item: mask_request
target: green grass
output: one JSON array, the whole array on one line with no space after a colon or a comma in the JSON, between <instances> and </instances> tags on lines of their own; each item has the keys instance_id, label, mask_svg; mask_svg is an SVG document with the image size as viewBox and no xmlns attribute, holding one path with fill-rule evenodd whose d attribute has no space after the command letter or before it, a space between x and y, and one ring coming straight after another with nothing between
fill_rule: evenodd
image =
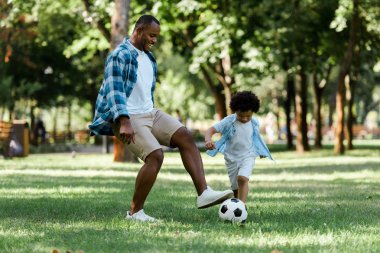
<instances>
[{"instance_id":1,"label":"green grass","mask_svg":"<svg viewBox=\"0 0 380 253\"><path fill-rule=\"evenodd\" d=\"M196 209L195 190L181 163L178 153L166 153L164 164L156 183L146 203L145 212L163 221L156 224L138 223L124 220L123 216L129 205L133 191L135 177L140 165L112 163L112 155L93 155L79 154L73 159L70 154L34 155L22 159L0 160L0 252L52 252L54 248L61 252L229 252L271 252L276 250L286 252L380 252L380 145L359 144L357 150L350 151L344 156L334 156L330 148L301 155L278 148L273 153L277 163L258 159L250 183L250 192L247 203L249 215L246 225L240 226L221 222L218 217L218 206L202 210ZM211 159L203 154L207 180L214 189L224 189L229 187L228 178L225 172L222 155Z\"/></svg>"}]
</instances>

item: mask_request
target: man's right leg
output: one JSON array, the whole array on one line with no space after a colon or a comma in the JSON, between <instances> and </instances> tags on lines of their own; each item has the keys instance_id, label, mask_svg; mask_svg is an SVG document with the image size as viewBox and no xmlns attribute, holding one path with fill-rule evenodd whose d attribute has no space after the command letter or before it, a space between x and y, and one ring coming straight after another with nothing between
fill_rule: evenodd
<instances>
[{"instance_id":1,"label":"man's right leg","mask_svg":"<svg viewBox=\"0 0 380 253\"><path fill-rule=\"evenodd\" d=\"M135 188L131 206L126 218L130 218L140 220L146 220L146 216L143 210L144 204L147 197L153 186L163 161L163 152L161 146L151 132L151 127L153 120L151 113L145 113L147 114L131 115L130 121L135 132L135 142L127 145L127 148L138 157L144 161L144 165L140 169L136 178L135 184ZM113 125L114 135L120 139L119 133L120 125L117 123ZM135 213L138 217L134 217Z\"/></svg>"},{"instance_id":2,"label":"man's right leg","mask_svg":"<svg viewBox=\"0 0 380 253\"><path fill-rule=\"evenodd\" d=\"M228 198L233 196L233 192L231 190L221 191L215 191L208 187L205 178L203 165L200 153L189 131L175 119L169 115L160 111L157 111L152 131L161 144L173 147L178 147L185 168L190 175L192 179L197 192L197 208L205 208L219 203Z\"/></svg>"},{"instance_id":3,"label":"man's right leg","mask_svg":"<svg viewBox=\"0 0 380 253\"><path fill-rule=\"evenodd\" d=\"M155 182L158 173L161 167L164 157L162 149L159 149L154 151L147 156L145 160L145 164L141 168L136 178L135 189L131 206L130 213L131 215L144 208L143 207L146 199Z\"/></svg>"},{"instance_id":4,"label":"man's right leg","mask_svg":"<svg viewBox=\"0 0 380 253\"><path fill-rule=\"evenodd\" d=\"M171 141L171 145L178 147L180 152L183 163L187 171L192 178L193 182L198 194L197 200L197 204L198 208L206 208L220 203L229 198L233 196L233 192L231 190L221 191L215 191L208 187L205 178L203 164L200 153L190 133L185 127L182 127L173 134Z\"/></svg>"}]
</instances>

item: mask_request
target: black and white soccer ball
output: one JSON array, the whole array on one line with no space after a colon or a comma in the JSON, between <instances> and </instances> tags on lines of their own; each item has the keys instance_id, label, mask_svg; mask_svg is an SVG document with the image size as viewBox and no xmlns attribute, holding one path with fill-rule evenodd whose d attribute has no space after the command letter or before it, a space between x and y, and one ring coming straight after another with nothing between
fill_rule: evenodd
<instances>
[{"instance_id":1,"label":"black and white soccer ball","mask_svg":"<svg viewBox=\"0 0 380 253\"><path fill-rule=\"evenodd\" d=\"M245 204L240 200L236 198L232 198L224 201L221 205L219 209L219 216L222 220L226 221L230 221L235 223L243 223L246 221L248 214Z\"/></svg>"}]
</instances>

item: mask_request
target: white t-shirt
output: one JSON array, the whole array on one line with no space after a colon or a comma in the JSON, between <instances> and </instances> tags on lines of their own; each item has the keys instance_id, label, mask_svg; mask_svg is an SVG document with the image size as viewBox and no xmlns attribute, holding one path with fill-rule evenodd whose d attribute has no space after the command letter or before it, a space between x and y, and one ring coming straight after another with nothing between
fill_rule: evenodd
<instances>
[{"instance_id":1,"label":"white t-shirt","mask_svg":"<svg viewBox=\"0 0 380 253\"><path fill-rule=\"evenodd\" d=\"M152 91L151 91L153 80L153 65L147 54L143 51L139 50L135 48L138 53L137 62L138 60L137 80L135 85L127 101L127 110L131 115L151 112L153 110Z\"/></svg>"},{"instance_id":2,"label":"white t-shirt","mask_svg":"<svg viewBox=\"0 0 380 253\"><path fill-rule=\"evenodd\" d=\"M252 146L253 145L252 140L253 129L251 121L246 122L248 123L243 123L239 121L236 121L235 124L236 128L236 132L235 133L229 141L224 152L225 156L225 158L231 161L236 161L236 160L245 158L249 156L252 156L252 152L250 151Z\"/></svg>"}]
</instances>

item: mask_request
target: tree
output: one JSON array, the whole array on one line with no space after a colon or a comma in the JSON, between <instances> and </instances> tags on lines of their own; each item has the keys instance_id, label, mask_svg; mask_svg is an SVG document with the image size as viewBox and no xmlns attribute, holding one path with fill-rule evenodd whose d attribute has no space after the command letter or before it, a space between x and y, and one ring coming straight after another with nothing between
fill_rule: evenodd
<instances>
[{"instance_id":1,"label":"tree","mask_svg":"<svg viewBox=\"0 0 380 253\"><path fill-rule=\"evenodd\" d=\"M191 62L190 71L193 73L199 73L203 79L206 86L214 96L215 104L215 109L220 118L222 118L230 113L229 105L231 94L243 83L236 79L236 73L249 74L251 78L253 73L260 74L265 71L260 51L255 48L253 43L255 35L254 30L257 25L255 15L255 7L259 4L255 1L217 1L206 1L202 2L190 1L162 1L156 4L157 15L167 26L165 34L173 44L173 49L184 57L187 61ZM250 78L249 83L250 88L259 83ZM252 55L249 59L244 58L245 55Z\"/></svg>"},{"instance_id":2,"label":"tree","mask_svg":"<svg viewBox=\"0 0 380 253\"><path fill-rule=\"evenodd\" d=\"M323 127L321 114L322 108L322 100L326 85L328 83L332 69L332 64L327 65L327 69L320 74L318 72L314 72L312 77L313 87L315 96L314 109L314 116L316 120L315 146L319 150L322 146L322 127Z\"/></svg>"},{"instance_id":3,"label":"tree","mask_svg":"<svg viewBox=\"0 0 380 253\"><path fill-rule=\"evenodd\" d=\"M111 51L117 47L123 40L128 34L129 19L129 15L130 1L126 0L115 0L114 5L114 9L111 20L111 32L110 34L106 26L106 22L99 18L94 20L95 25L103 35L110 43L111 47L110 48ZM132 162L138 162L137 158L129 151L121 141L114 137L113 139L114 143L114 161L119 162L123 162L127 161ZM86 9L88 13L93 13L92 7L89 0L82 0ZM108 138L104 136L103 140L103 144L108 152Z\"/></svg>"},{"instance_id":4,"label":"tree","mask_svg":"<svg viewBox=\"0 0 380 253\"><path fill-rule=\"evenodd\" d=\"M348 76L350 69L352 61L354 48L357 42L357 38L359 11L359 0L353 0L353 9L352 14L350 35L346 51L341 61L338 79L337 88L336 102L337 116L337 124L336 128L335 139L334 152L337 154L343 154L345 150L343 145L344 131L345 121L344 117L344 113L346 90L346 84L348 81Z\"/></svg>"},{"instance_id":5,"label":"tree","mask_svg":"<svg viewBox=\"0 0 380 253\"><path fill-rule=\"evenodd\" d=\"M115 6L114 13L112 17L112 21L111 44L111 50L113 50L118 45L119 45L128 33L128 25L129 17L128 13L130 4L130 1L124 0L115 0ZM114 136L114 161L121 162L127 161L132 162L136 162L138 161L135 155L127 149L124 143L123 143Z\"/></svg>"},{"instance_id":6,"label":"tree","mask_svg":"<svg viewBox=\"0 0 380 253\"><path fill-rule=\"evenodd\" d=\"M40 22L35 21L31 14L30 6L15 1L8 6L9 10L8 14L4 19L3 27L1 37L3 37L2 43L5 48L6 54L1 63L2 69L2 74L10 77L6 80L12 80L11 90L11 103L9 107L11 115L17 101L24 100L30 101L32 125L33 127L33 108L37 106L47 106L55 103L60 95L68 95L73 91L69 80L74 71L69 61L63 56L62 51L58 42L54 43L41 42L40 32L41 32ZM26 7L24 9L19 7Z\"/></svg>"}]
</instances>

